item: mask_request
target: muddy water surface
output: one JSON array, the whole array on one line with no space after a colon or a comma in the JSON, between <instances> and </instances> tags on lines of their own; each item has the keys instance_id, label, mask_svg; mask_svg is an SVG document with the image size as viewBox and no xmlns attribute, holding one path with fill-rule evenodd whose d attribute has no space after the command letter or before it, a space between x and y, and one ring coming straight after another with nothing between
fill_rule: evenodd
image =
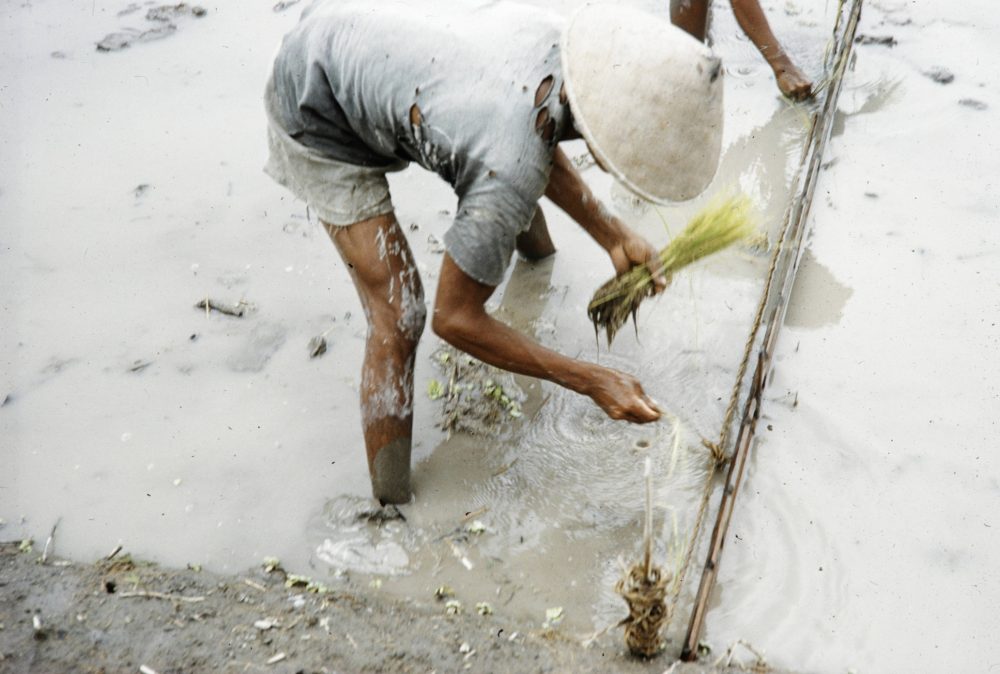
<instances>
[{"instance_id":1,"label":"muddy water surface","mask_svg":"<svg viewBox=\"0 0 1000 674\"><path fill-rule=\"evenodd\" d=\"M589 295L612 271L605 255L555 208L545 209L560 253L542 264L515 263L493 306L498 315L556 349L636 373L672 418L643 429L609 421L586 399L525 379L524 416L495 438L447 437L435 427L435 406L420 394L416 406L413 503L402 509L408 520L374 527L355 518L370 506L357 398L365 325L348 275L315 219L261 173L266 144L260 97L270 52L299 12L221 3L164 39L100 54L94 44L109 33L149 28L126 3L37 3L3 7L0 199L0 401L0 513L3 537L44 536L59 518L59 553L89 559L118 545L167 564L239 571L273 554L290 569L333 581L346 574L394 595L429 601L436 587L449 585L468 612L479 602L542 623L549 608L562 607L562 628L586 635L622 617L611 587L640 544L641 462L650 455L656 470L658 559L675 568L693 521L708 460L699 440L717 435L766 265L766 243L730 253L678 277L666 296L642 309L638 341L626 328L611 351L597 346L584 310ZM982 361L996 340L984 318L997 312L995 282L982 292L995 253L988 227L994 214L995 143L984 123L1000 103L993 84L963 57L939 58L920 45L948 39L957 56L1000 32L978 23L986 4L970 3L962 17L944 17L944 6L910 14L909 3L873 2L863 29L906 37L909 46L859 49L830 166L816 199L816 233L789 318L791 330L767 408L772 427L754 461L706 634L717 649L745 637L782 665L827 671L898 671L893 665L928 662L927 644L965 643L971 672L986 642L966 634L990 635L997 628L978 597L999 596L986 572L997 550L986 513L996 500L996 466L986 457L995 436L982 400L994 400L995 363ZM754 196L770 241L783 213L809 110L778 99L769 73L724 6L716 8L715 40L727 63L725 156L713 189L740 189ZM391 177L394 199L431 298L455 199L441 180L413 168ZM817 76L836 2L764 3L780 35L808 72ZM658 209L642 207L592 166L583 173L604 201L656 243L663 243L703 202ZM954 152L942 139L915 153L913 138L938 137L968 127L946 183L927 167ZM205 313L192 307L204 297L253 305L244 319ZM436 374L427 357L436 341L427 333L416 373L418 394ZM891 619L924 587L915 627L903 629ZM954 70L956 82L942 86L921 73L940 64ZM917 365L935 361L933 397L913 397L929 383ZM309 359L308 341L322 333L329 344L325 356ZM956 316L964 331L929 322L928 312ZM960 191L961 217L937 195ZM959 219L963 226L946 239L937 225ZM920 411L920 428L900 406Z\"/></svg>"},{"instance_id":2,"label":"muddy water surface","mask_svg":"<svg viewBox=\"0 0 1000 674\"><path fill-rule=\"evenodd\" d=\"M371 532L345 516L367 500L368 488L356 401L365 327L350 280L315 220L259 172L265 148L259 99L271 45L295 21L294 13L216 7L164 39L105 54L93 46L106 33L143 27L143 16L111 5L67 8L46 3L7 9L5 146L8 150L0 210L5 227L3 365L4 518L12 535L40 535L61 517L59 545L67 553L92 558L123 542L131 551L170 564L196 563L236 571L274 554L291 567L321 575L370 572L384 578L384 590L428 598L431 587L448 581L469 601L486 600L541 621L546 607L563 606L566 625L585 633L616 619L619 608L610 590L620 556L636 550L642 457L654 457L662 525L661 554L676 557L690 529L707 459L699 439L717 434L763 268L760 251L743 250L678 279L672 293L642 314L642 342L624 333L611 353L597 347L583 309L591 291L612 272L604 254L559 212L547 209L560 254L541 265L515 264L494 308L551 347L637 373L677 421L641 429L610 422L586 399L527 380L525 417L500 438L444 437L435 427L435 406L421 398L416 409L415 503L406 509L408 521ZM767 73L745 44L721 42L730 62L728 150L715 187L749 190L771 224L782 209L806 114L777 100ZM454 210L454 199L439 180L415 168L392 178L399 218L410 235L431 298L440 259L437 246ZM601 196L654 242L663 242L700 204L660 210L640 208L593 166L584 172ZM250 307L243 319L200 311L192 306L205 297ZM321 333L329 343L323 358L308 359L308 341ZM465 514L477 512L486 531L464 537ZM791 28L822 34L823 9L812 9L818 20ZM423 391L433 371L421 358L416 389ZM252 36L239 28L247 20L261 32ZM575 157L586 152L578 142L567 147Z\"/></svg>"}]
</instances>

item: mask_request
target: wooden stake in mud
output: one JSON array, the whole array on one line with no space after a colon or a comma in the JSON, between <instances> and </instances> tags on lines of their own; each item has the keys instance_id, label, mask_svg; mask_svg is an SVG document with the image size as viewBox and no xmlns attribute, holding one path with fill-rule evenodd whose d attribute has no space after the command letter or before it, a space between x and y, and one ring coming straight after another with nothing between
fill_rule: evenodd
<instances>
[{"instance_id":1,"label":"wooden stake in mud","mask_svg":"<svg viewBox=\"0 0 1000 674\"><path fill-rule=\"evenodd\" d=\"M757 351L756 366L750 378L750 385L720 503L717 517L681 656L683 660L689 661L697 659L697 645L704 623L708 601L715 584L723 546L752 442L779 329L783 322L801 253L807 218L813 196L825 146L831 132L844 73L849 61L863 0L853 0L845 21L841 12L835 27L834 46L827 71L830 79L821 108L814 115L796 180L798 191L786 214L785 235L779 245L773 278L781 279L780 283L769 287L762 303L768 310L764 336Z\"/></svg>"}]
</instances>

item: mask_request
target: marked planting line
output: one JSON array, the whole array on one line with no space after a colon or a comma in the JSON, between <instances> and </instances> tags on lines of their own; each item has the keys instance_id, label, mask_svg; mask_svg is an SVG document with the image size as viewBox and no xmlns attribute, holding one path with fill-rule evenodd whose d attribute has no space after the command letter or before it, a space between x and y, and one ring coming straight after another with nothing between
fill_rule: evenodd
<instances>
[{"instance_id":1,"label":"marked planting line","mask_svg":"<svg viewBox=\"0 0 1000 674\"><path fill-rule=\"evenodd\" d=\"M690 661L697 659L697 643L704 625L708 601L716 581L721 554L759 416L762 394L767 381L779 330L783 322L802 251L807 218L812 201L824 150L831 133L844 73L849 62L863 0L852 0L850 12L845 17L843 10L845 2L841 1L834 29L833 48L829 54L826 69L829 74L829 83L824 92L825 97L819 111L814 114L796 179L796 194L790 203L754 325L736 384L737 390L742 389L747 365L752 359L751 350L760 328L765 325L763 338L757 347L754 371L750 374L748 391L729 464L729 469L720 500L717 517L681 656L681 660ZM720 444L722 452L728 450L728 437L732 419L727 413Z\"/></svg>"}]
</instances>

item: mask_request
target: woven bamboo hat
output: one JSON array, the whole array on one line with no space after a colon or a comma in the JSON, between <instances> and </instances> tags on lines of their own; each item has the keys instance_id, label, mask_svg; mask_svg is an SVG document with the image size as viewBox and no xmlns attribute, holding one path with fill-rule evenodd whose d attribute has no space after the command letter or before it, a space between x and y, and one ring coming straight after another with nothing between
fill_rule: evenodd
<instances>
[{"instance_id":1,"label":"woven bamboo hat","mask_svg":"<svg viewBox=\"0 0 1000 674\"><path fill-rule=\"evenodd\" d=\"M609 4L586 5L571 17L562 35L562 70L574 123L603 167L636 194L653 202L682 201L695 197L705 189L716 172L721 148L723 87L721 62L708 47L662 18L635 9Z\"/></svg>"}]
</instances>

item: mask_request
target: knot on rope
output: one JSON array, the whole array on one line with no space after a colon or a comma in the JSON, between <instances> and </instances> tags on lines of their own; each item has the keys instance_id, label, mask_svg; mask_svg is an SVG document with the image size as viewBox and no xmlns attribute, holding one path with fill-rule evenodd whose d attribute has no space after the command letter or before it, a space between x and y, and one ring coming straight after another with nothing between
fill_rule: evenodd
<instances>
[{"instance_id":1,"label":"knot on rope","mask_svg":"<svg viewBox=\"0 0 1000 674\"><path fill-rule=\"evenodd\" d=\"M729 460L729 457L724 450L722 442L715 443L703 438L701 440L702 445L708 449L715 467L720 468L726 464Z\"/></svg>"}]
</instances>

